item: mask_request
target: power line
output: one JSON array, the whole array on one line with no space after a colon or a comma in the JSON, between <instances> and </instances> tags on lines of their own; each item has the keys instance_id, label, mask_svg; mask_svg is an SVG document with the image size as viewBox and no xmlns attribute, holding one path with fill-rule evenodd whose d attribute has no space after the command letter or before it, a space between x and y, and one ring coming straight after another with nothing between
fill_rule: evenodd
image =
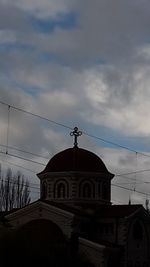
<instances>
[{"instance_id":1,"label":"power line","mask_svg":"<svg viewBox=\"0 0 150 267\"><path fill-rule=\"evenodd\" d=\"M126 188L126 187L114 184L110 184L115 187L116 187L129 191L135 192L146 196L150 196L150 193L145 193L141 191L135 190L136 189Z\"/></svg>"},{"instance_id":2,"label":"power line","mask_svg":"<svg viewBox=\"0 0 150 267\"><path fill-rule=\"evenodd\" d=\"M37 186L38 184L37 183L33 183L28 180L30 179L26 179L29 181L29 184L35 186L33 185ZM3 179L4 178L0 179L5 181L6 179L5 178ZM40 189L40 187L37 188ZM23 174L23 176L24 176L24 175ZM12 180L13 180L13 179L12 178ZM33 188L34 188L34 187L33 186Z\"/></svg>"},{"instance_id":3,"label":"power line","mask_svg":"<svg viewBox=\"0 0 150 267\"><path fill-rule=\"evenodd\" d=\"M150 196L150 193L144 193L144 192L129 188L119 185L115 184L111 184L112 186L123 189L124 190L135 192L139 194L141 194L146 196ZM29 182L29 183L28 187L34 189L38 190L41 188L39 187L31 186L30 184L36 185L34 184ZM14 183L17 185L19 183L17 181L15 182L14 181L13 179L9 179L10 184L11 183ZM4 179L4 182L9 181L6 179ZM40 191L35 192L38 193L40 193Z\"/></svg>"},{"instance_id":4,"label":"power line","mask_svg":"<svg viewBox=\"0 0 150 267\"><path fill-rule=\"evenodd\" d=\"M133 189L127 188L123 186L115 184L112 184L112 186L113 186L124 189L125 190L136 192L140 194L147 195L149 195L150 197L150 194L149 194L139 191ZM145 182L147 181L141 183L149 184L150 182ZM133 180L132 178L123 177L125 178ZM28 169L23 167L23 168L28 170L30 171L32 171ZM19 165L13 164L14 165L20 167ZM142 172L145 171L149 171L147 170L142 170ZM31 187L30 185L30 188L37 188L35 187ZM34 161L28 160L29 161L33 162ZM38 163L39 164L38 162L34 162L34 163ZM9 156L13 156L15 155L11 155ZM34 185L37 185L35 184L31 183ZM16 157L18 157L17 155ZM25 160L27 160L26 158ZM121 176L120 174L119 176ZM39 189L38 187L37 189Z\"/></svg>"},{"instance_id":5,"label":"power line","mask_svg":"<svg viewBox=\"0 0 150 267\"><path fill-rule=\"evenodd\" d=\"M45 166L47 165L36 161L34 161L30 159L25 158L12 154L11 154L8 152L4 152L0 151L0 153L6 155L17 158L33 163ZM134 178L130 178L123 175L126 175L138 173L150 171L150 169L143 169L145 170L140 170L135 172L131 172L122 174L115 175L115 176L122 177L126 179L132 180L136 180ZM8 162L9 163L12 165L19 167L20 167L31 172L35 173L37 173L29 169L19 165ZM141 182L144 183L149 183L147 182Z\"/></svg>"},{"instance_id":6,"label":"power line","mask_svg":"<svg viewBox=\"0 0 150 267\"><path fill-rule=\"evenodd\" d=\"M11 146L6 145L2 144L0 144L0 146L6 148L7 150L6 151L9 149L15 150L19 152L25 153L38 157L45 159L49 159L46 157L42 156L38 154L33 153L25 150L22 150L22 149Z\"/></svg>"},{"instance_id":7,"label":"power line","mask_svg":"<svg viewBox=\"0 0 150 267\"><path fill-rule=\"evenodd\" d=\"M12 184L18 185L18 181L13 179L14 178L6 179L5 178L1 180L1 184L3 180L4 184L6 182L10 182ZM27 185L28 188L37 189L39 190L41 188L39 187L31 186L31 184L33 185L37 185L33 183L31 183L28 181L29 183L28 187ZM26 186L25 184L24 186ZM39 192L40 192L41 191L39 191Z\"/></svg>"},{"instance_id":8,"label":"power line","mask_svg":"<svg viewBox=\"0 0 150 267\"><path fill-rule=\"evenodd\" d=\"M121 183L119 182L114 184L119 185L135 185L135 183L136 182L125 182ZM141 181L140 183L140 181L136 183L138 185L144 184L145 183L149 184L150 182Z\"/></svg>"},{"instance_id":9,"label":"power line","mask_svg":"<svg viewBox=\"0 0 150 267\"><path fill-rule=\"evenodd\" d=\"M25 110L21 108L15 107L17 106L10 105L4 102L0 101L0 103L8 107L10 111L10 107L11 108L24 113L34 116L40 119L42 119L59 126L64 127L68 129L72 130L72 127L69 126L55 121L42 116ZM101 141L115 146L119 147L143 156L150 157L150 155L145 154L129 148L129 147L124 146L114 142L112 142L103 138L91 134L87 132L83 131L84 134L90 137ZM7 151L6 152L6 153L1 151L0 153L14 157L27 161L45 166L45 164L29 159L12 154ZM7 141L7 145L4 147L8 147L8 148L17 150L20 152L27 153L31 154L35 156L39 156L39 155L19 149L13 147L9 147L8 144L8 139ZM123 177L123 175L126 175L150 171L150 169L146 169L148 170L139 170L139 171L115 175ZM139 191L123 187L118 185L112 184L112 186L115 186L121 188L125 190L133 191L141 194L148 195L144 193ZM126 176L125 178L127 178Z\"/></svg>"},{"instance_id":10,"label":"power line","mask_svg":"<svg viewBox=\"0 0 150 267\"><path fill-rule=\"evenodd\" d=\"M5 160L1 159L0 160L0 161L5 162L3 163L11 165L17 167L18 167L33 173L36 174L37 172L25 167L19 165Z\"/></svg>"},{"instance_id":11,"label":"power line","mask_svg":"<svg viewBox=\"0 0 150 267\"><path fill-rule=\"evenodd\" d=\"M40 119L42 119L49 122L59 126L61 126L68 129L72 130L73 128L64 124L60 123L55 121L42 116L31 112L25 110L21 108L19 108L13 105L10 105L5 102L0 101L0 104L7 106L9 106L11 108L27 114L31 115Z\"/></svg>"},{"instance_id":12,"label":"power line","mask_svg":"<svg viewBox=\"0 0 150 267\"><path fill-rule=\"evenodd\" d=\"M21 108L19 108L13 105L11 105L5 102L1 101L0 100L0 104L4 105L21 112L31 115L40 119L42 119L49 122L54 124L68 129L73 130L73 128L65 124L61 123L55 121L42 116L34 113L32 112L27 111ZM144 153L137 151L126 146L121 145L117 143L105 139L89 133L85 131L82 131L82 133L90 137L101 141L105 143L111 144L111 145L119 147L134 153L136 153L143 156L148 157L150 157L150 155L148 155Z\"/></svg>"},{"instance_id":13,"label":"power line","mask_svg":"<svg viewBox=\"0 0 150 267\"><path fill-rule=\"evenodd\" d=\"M119 200L117 200L113 198L113 199L110 200L113 202L115 202L120 204L124 204L124 202Z\"/></svg>"},{"instance_id":14,"label":"power line","mask_svg":"<svg viewBox=\"0 0 150 267\"><path fill-rule=\"evenodd\" d=\"M114 176L116 176L119 177L117 176L129 175L137 173L148 172L150 171L150 169L141 169L143 170L139 170L131 172L121 174L117 174ZM132 179L131 177L130 179Z\"/></svg>"},{"instance_id":15,"label":"power line","mask_svg":"<svg viewBox=\"0 0 150 267\"><path fill-rule=\"evenodd\" d=\"M121 175L115 175L117 176L124 179L129 180L130 180L134 181L135 184L135 179L135 178L128 177L124 176L129 174L127 173L126 173L123 175L119 174ZM137 171L137 173L150 171L150 170L140 170L142 171ZM135 172L131 172L130 174L135 174ZM140 181L138 178L137 181ZM115 178L115 177L114 176L114 178Z\"/></svg>"},{"instance_id":16,"label":"power line","mask_svg":"<svg viewBox=\"0 0 150 267\"><path fill-rule=\"evenodd\" d=\"M124 173L119 174L115 174L115 177L120 177L118 176L124 177L124 178L133 180L133 178L125 177L125 175L129 175L134 174L145 172L150 172L150 169L141 169L143 170L140 170ZM39 157L44 159L48 159L49 160L48 158L34 153L30 152L17 148L16 148L12 146L8 146L9 149L10 147L10 149L25 153L30 154L34 156ZM40 162L30 160L25 158L23 158L19 156L11 154L6 151L7 152L0 151L0 153L5 154L11 156L17 157L24 160L31 161L38 164L43 164L41 165L46 166L46 164L38 163ZM0 144L1 147L7 147L6 145ZM22 166L16 165L17 166L22 168ZM34 171L27 169L28 170L32 172ZM10 164L12 164L11 162Z\"/></svg>"},{"instance_id":17,"label":"power line","mask_svg":"<svg viewBox=\"0 0 150 267\"><path fill-rule=\"evenodd\" d=\"M136 180L134 178L130 178L125 176L125 175L129 175L137 173L148 172L150 172L150 169L144 169L140 170L131 172L129 172L121 174L116 174L115 177L122 177L126 179L132 180ZM35 161L25 158L21 157L17 155L11 154L8 152L6 152L0 151L1 154L10 155L8 156L16 157L20 159L21 159L31 162L45 166L47 165L36 161ZM13 165L17 167L22 168L31 172L32 172L36 174L36 171L34 171L30 169L24 167L13 163L7 161L8 164ZM25 153L29 153L33 155L37 155L29 152L27 152ZM15 149L18 151L23 151L21 150ZM5 161L1 159L1 161L2 161L6 162ZM0 144L0 146L3 146L3 145ZM45 159L47 159L46 156ZM10 148L12 148L11 146ZM5 147L5 144L4 146Z\"/></svg>"},{"instance_id":18,"label":"power line","mask_svg":"<svg viewBox=\"0 0 150 267\"><path fill-rule=\"evenodd\" d=\"M39 162L29 159L15 155L8 152L4 152L0 151L0 153L6 155L17 158L23 160L33 163L38 164L44 166L46 166L46 164L44 164L40 162Z\"/></svg>"},{"instance_id":19,"label":"power line","mask_svg":"<svg viewBox=\"0 0 150 267\"><path fill-rule=\"evenodd\" d=\"M117 143L113 142L110 141L94 135L90 134L86 132L83 131L81 132L88 136L92 138L97 139L105 143L111 144L111 145L119 147L134 153L147 157L150 157L150 155L148 155L144 153L131 149L128 147L121 145Z\"/></svg>"},{"instance_id":20,"label":"power line","mask_svg":"<svg viewBox=\"0 0 150 267\"><path fill-rule=\"evenodd\" d=\"M33 163L38 164L44 166L45 166L47 165L40 162L35 161L33 160L18 156L18 155L11 154L8 152L4 152L0 151L0 153L6 155L20 159ZM133 171L135 172L130 172L122 174L118 174L114 176L117 177L122 177L126 179L132 180L136 180L134 178L130 178L125 176L126 175L132 174L145 172L149 172L150 170L150 169L142 169L144 170ZM31 172L35 173L37 173L29 169L22 166L16 164L10 163L10 164L15 166L20 167Z\"/></svg>"}]
</instances>

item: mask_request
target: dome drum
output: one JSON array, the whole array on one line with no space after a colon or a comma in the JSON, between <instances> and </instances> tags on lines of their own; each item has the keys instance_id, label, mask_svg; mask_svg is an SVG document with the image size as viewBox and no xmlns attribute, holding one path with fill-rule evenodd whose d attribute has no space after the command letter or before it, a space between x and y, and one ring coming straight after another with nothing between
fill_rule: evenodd
<instances>
[{"instance_id":1,"label":"dome drum","mask_svg":"<svg viewBox=\"0 0 150 267\"><path fill-rule=\"evenodd\" d=\"M68 204L72 203L76 205L81 204L101 203L110 204L110 196L111 192L110 187L111 179L115 176L108 171L104 163L98 156L91 152L77 147L73 147L65 150L57 154L50 160L45 168L41 173L37 174L41 181L41 188L43 188L41 191L41 197L50 200L57 202L64 202Z\"/></svg>"}]
</instances>

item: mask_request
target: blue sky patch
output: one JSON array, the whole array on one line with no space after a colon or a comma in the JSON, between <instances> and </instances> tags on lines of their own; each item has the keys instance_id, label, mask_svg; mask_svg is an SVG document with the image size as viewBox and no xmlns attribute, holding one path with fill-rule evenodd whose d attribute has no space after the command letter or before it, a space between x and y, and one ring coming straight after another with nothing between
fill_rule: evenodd
<instances>
[{"instance_id":1,"label":"blue sky patch","mask_svg":"<svg viewBox=\"0 0 150 267\"><path fill-rule=\"evenodd\" d=\"M88 132L92 134L102 138L103 139L110 141L110 143L104 142L100 140L96 139L98 140L95 139L96 144L99 146L103 147L112 148L120 150L122 148L120 147L115 145L116 144L129 148L132 150L138 151L141 152L149 152L150 148L149 144L149 137L133 136L127 135L123 135L122 132L116 129L117 130L107 127L101 126L95 126L94 125L93 130L92 132L91 129L88 129ZM111 143L112 141L112 145Z\"/></svg>"},{"instance_id":2,"label":"blue sky patch","mask_svg":"<svg viewBox=\"0 0 150 267\"><path fill-rule=\"evenodd\" d=\"M73 29L77 27L77 17L78 17L76 13L72 12L71 13L65 14L59 14L59 15L56 19L48 18L50 19L41 20L43 19L38 19L34 17L30 17L30 21L34 30L38 31L36 32L50 33L54 31L56 27L57 28L64 29L68 30Z\"/></svg>"},{"instance_id":3,"label":"blue sky patch","mask_svg":"<svg viewBox=\"0 0 150 267\"><path fill-rule=\"evenodd\" d=\"M0 52L8 52L12 50L16 50L29 51L33 50L33 46L24 44L14 43L2 43L4 44L0 44Z\"/></svg>"},{"instance_id":4,"label":"blue sky patch","mask_svg":"<svg viewBox=\"0 0 150 267\"><path fill-rule=\"evenodd\" d=\"M58 63L60 64L59 57L58 55L50 53L42 52L44 53L40 53L38 56L38 60L39 59L41 63L47 63L51 62Z\"/></svg>"}]
</instances>

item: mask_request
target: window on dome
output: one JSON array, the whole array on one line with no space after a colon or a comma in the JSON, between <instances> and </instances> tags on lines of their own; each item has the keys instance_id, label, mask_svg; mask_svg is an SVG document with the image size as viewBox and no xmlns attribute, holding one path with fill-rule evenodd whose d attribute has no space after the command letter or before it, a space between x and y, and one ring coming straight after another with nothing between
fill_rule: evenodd
<instances>
[{"instance_id":1,"label":"window on dome","mask_svg":"<svg viewBox=\"0 0 150 267\"><path fill-rule=\"evenodd\" d=\"M60 183L59 185L58 183L57 192L57 198L64 198L66 195L66 187L64 183Z\"/></svg>"},{"instance_id":2,"label":"window on dome","mask_svg":"<svg viewBox=\"0 0 150 267\"><path fill-rule=\"evenodd\" d=\"M92 192L91 185L89 183L85 183L83 186L83 197L86 198L91 198L92 194Z\"/></svg>"},{"instance_id":3,"label":"window on dome","mask_svg":"<svg viewBox=\"0 0 150 267\"><path fill-rule=\"evenodd\" d=\"M68 182L64 179L60 180L57 180L54 185L54 198L60 198L60 199L64 198L68 198L69 196L69 186Z\"/></svg>"},{"instance_id":4,"label":"window on dome","mask_svg":"<svg viewBox=\"0 0 150 267\"><path fill-rule=\"evenodd\" d=\"M95 195L94 184L92 182L84 180L83 179L79 185L79 197L84 198L93 198Z\"/></svg>"}]
</instances>

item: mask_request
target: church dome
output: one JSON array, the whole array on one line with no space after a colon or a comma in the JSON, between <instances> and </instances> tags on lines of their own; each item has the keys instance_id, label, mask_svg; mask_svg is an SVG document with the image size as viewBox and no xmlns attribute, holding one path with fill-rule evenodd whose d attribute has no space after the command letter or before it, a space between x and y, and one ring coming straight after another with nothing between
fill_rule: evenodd
<instances>
[{"instance_id":1,"label":"church dome","mask_svg":"<svg viewBox=\"0 0 150 267\"><path fill-rule=\"evenodd\" d=\"M48 163L44 170L40 173L43 174L49 172L63 172L70 171L89 172L99 172L103 173L110 174L102 160L95 154L87 150L81 148L75 147L71 148L69 148L65 150L60 152L53 157L52 158Z\"/></svg>"}]
</instances>

